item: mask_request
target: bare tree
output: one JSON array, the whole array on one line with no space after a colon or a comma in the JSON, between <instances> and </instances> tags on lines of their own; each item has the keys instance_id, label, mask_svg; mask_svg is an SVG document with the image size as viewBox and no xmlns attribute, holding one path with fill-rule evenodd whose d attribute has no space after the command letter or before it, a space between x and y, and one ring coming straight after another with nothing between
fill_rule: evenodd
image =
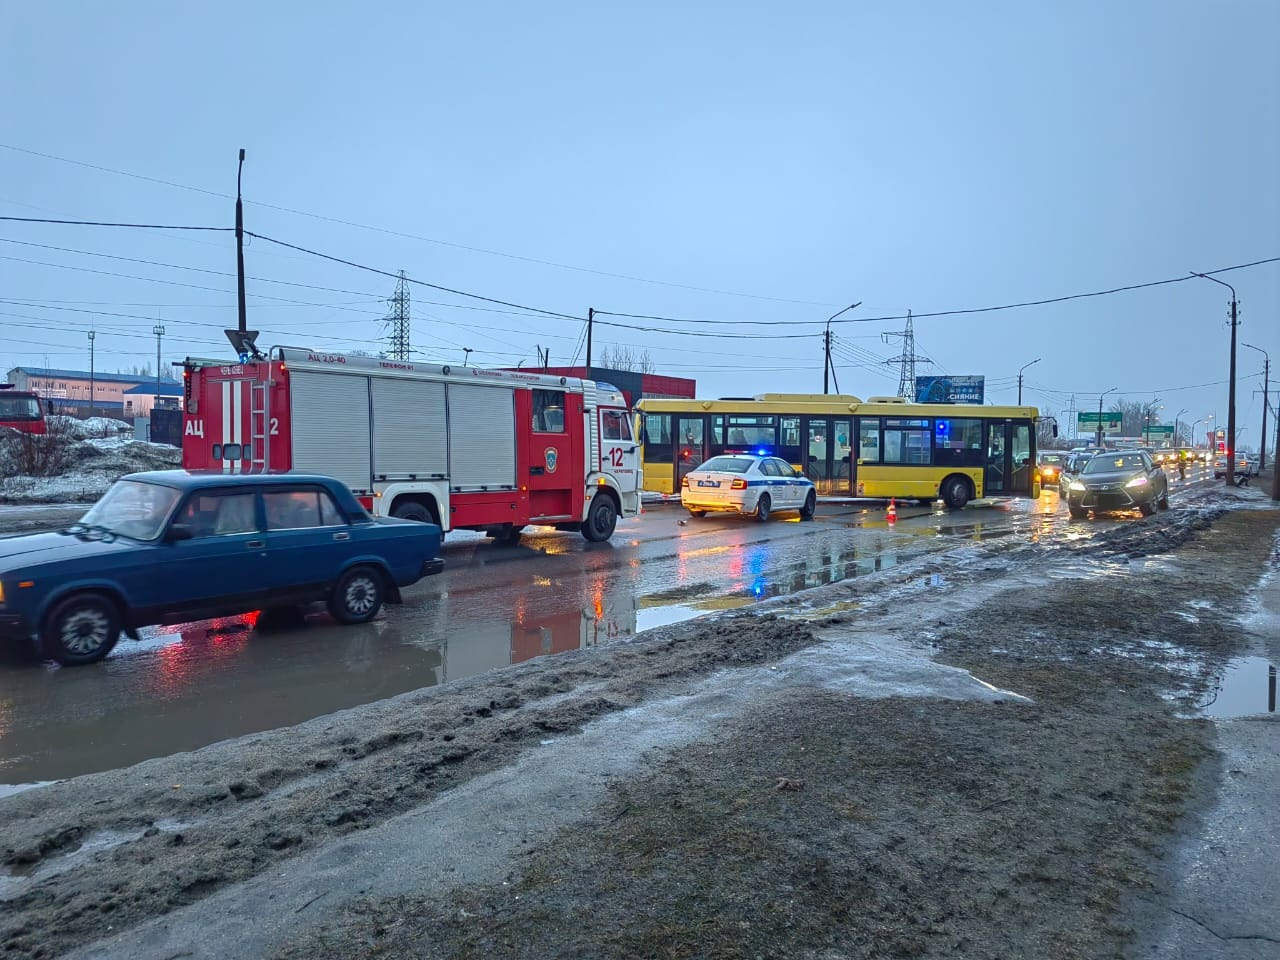
<instances>
[{"instance_id":1,"label":"bare tree","mask_svg":"<svg viewBox=\"0 0 1280 960\"><path fill-rule=\"evenodd\" d=\"M1058 446L1058 440L1054 435L1053 430L1056 420L1055 414L1052 408L1045 407L1041 409L1039 418L1036 422L1037 440L1037 446L1042 449L1051 449Z\"/></svg>"},{"instance_id":2,"label":"bare tree","mask_svg":"<svg viewBox=\"0 0 1280 960\"><path fill-rule=\"evenodd\" d=\"M602 352L601 359L601 364L610 369L625 371L635 371L643 373L655 373L655 366L647 349L638 355L630 347L622 346L606 346Z\"/></svg>"}]
</instances>

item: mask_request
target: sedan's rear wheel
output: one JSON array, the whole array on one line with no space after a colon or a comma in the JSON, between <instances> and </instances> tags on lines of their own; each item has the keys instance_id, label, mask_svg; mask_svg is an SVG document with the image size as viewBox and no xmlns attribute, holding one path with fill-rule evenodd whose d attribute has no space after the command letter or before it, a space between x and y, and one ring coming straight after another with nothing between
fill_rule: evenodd
<instances>
[{"instance_id":1,"label":"sedan's rear wheel","mask_svg":"<svg viewBox=\"0 0 1280 960\"><path fill-rule=\"evenodd\" d=\"M116 605L105 595L94 593L84 593L71 596L59 602L50 612L41 631L41 648L43 655L64 665L83 665L99 660L108 654L118 641L121 628L121 617Z\"/></svg>"},{"instance_id":2,"label":"sedan's rear wheel","mask_svg":"<svg viewBox=\"0 0 1280 960\"><path fill-rule=\"evenodd\" d=\"M771 507L771 497L766 493L762 493L758 500L754 518L761 522L765 522L769 519Z\"/></svg>"},{"instance_id":3,"label":"sedan's rear wheel","mask_svg":"<svg viewBox=\"0 0 1280 960\"><path fill-rule=\"evenodd\" d=\"M803 505L800 511L800 517L804 520L811 520L815 514L816 508L816 493L811 489L807 495Z\"/></svg>"},{"instance_id":4,"label":"sedan's rear wheel","mask_svg":"<svg viewBox=\"0 0 1280 960\"><path fill-rule=\"evenodd\" d=\"M359 566L345 572L333 587L328 602L329 613L339 622L345 624L356 624L368 622L376 616L384 602L385 590L382 572L368 566Z\"/></svg>"}]
</instances>

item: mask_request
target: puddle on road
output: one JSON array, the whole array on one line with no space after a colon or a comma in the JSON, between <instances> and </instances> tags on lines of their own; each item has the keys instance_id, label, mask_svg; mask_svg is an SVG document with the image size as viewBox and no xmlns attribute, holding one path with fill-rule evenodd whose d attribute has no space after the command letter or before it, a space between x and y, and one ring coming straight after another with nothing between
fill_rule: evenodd
<instances>
[{"instance_id":1,"label":"puddle on road","mask_svg":"<svg viewBox=\"0 0 1280 960\"><path fill-rule=\"evenodd\" d=\"M1200 707L1202 714L1217 719L1223 719L1276 713L1277 681L1277 665L1264 657L1250 656L1233 659L1225 669L1217 690L1211 699Z\"/></svg>"}]
</instances>

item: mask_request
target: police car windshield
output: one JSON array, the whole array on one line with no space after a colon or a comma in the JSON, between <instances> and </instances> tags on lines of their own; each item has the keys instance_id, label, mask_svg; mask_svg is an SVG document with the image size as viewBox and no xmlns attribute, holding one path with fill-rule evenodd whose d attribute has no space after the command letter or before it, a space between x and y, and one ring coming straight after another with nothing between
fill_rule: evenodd
<instances>
[{"instance_id":1,"label":"police car windshield","mask_svg":"<svg viewBox=\"0 0 1280 960\"><path fill-rule=\"evenodd\" d=\"M755 460L745 457L719 456L707 460L696 469L700 471L712 472L745 473L749 470Z\"/></svg>"},{"instance_id":2,"label":"police car windshield","mask_svg":"<svg viewBox=\"0 0 1280 960\"><path fill-rule=\"evenodd\" d=\"M89 528L102 528L112 533L138 540L154 540L158 536L179 498L181 491L168 486L132 480L119 480L107 492L80 520L80 525Z\"/></svg>"}]
</instances>

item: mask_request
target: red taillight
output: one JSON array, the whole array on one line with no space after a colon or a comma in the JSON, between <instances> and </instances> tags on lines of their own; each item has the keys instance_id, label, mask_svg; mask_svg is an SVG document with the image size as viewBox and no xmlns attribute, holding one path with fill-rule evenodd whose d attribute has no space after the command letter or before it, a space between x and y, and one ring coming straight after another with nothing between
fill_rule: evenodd
<instances>
[{"instance_id":1,"label":"red taillight","mask_svg":"<svg viewBox=\"0 0 1280 960\"><path fill-rule=\"evenodd\" d=\"M681 486L683 488L688 488L690 485L688 476L686 476L682 479Z\"/></svg>"},{"instance_id":2,"label":"red taillight","mask_svg":"<svg viewBox=\"0 0 1280 960\"><path fill-rule=\"evenodd\" d=\"M372 513L373 511L373 496L357 496L356 500L367 512Z\"/></svg>"},{"instance_id":3,"label":"red taillight","mask_svg":"<svg viewBox=\"0 0 1280 960\"><path fill-rule=\"evenodd\" d=\"M730 489L735 490L742 490L747 488L747 481L741 478L737 478L732 481Z\"/></svg>"}]
</instances>

